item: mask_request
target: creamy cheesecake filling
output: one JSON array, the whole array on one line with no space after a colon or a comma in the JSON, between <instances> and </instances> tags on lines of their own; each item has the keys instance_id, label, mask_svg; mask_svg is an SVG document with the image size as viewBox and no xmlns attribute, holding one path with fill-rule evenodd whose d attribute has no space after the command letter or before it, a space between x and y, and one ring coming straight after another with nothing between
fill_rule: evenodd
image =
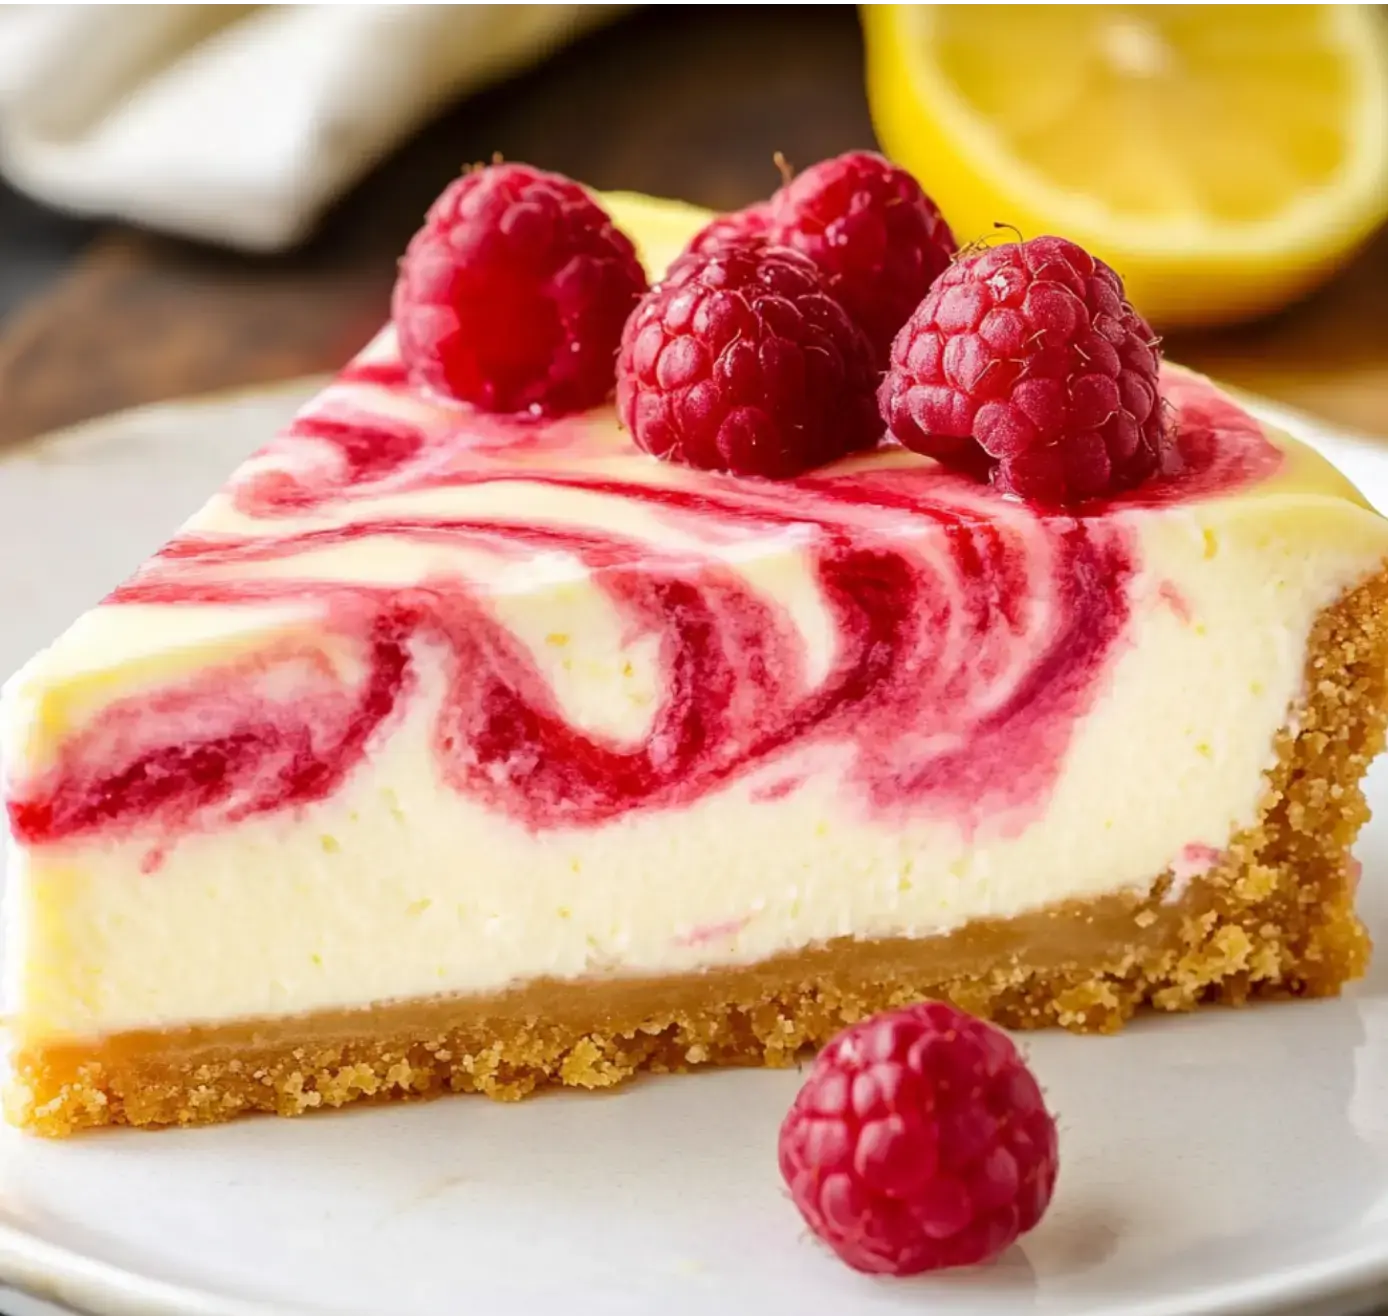
<instances>
[{"instance_id":1,"label":"creamy cheesecake filling","mask_svg":"<svg viewBox=\"0 0 1388 1316\"><path fill-rule=\"evenodd\" d=\"M1277 733L1300 697L1306 639L1314 618L1384 556L1383 523L1345 499L1345 485L1305 450L1275 447L1203 382L1172 375L1191 433L1222 423L1221 468L1193 465L1178 496L1114 505L1087 519L1040 518L913 458L887 453L785 488L703 478L623 451L609 420L526 430L518 452L493 437L483 458L452 443L413 467L424 445L398 444L404 462L340 482L313 416L251 465L159 558L11 684L5 705L13 847L6 961L10 1006L27 1036L82 1036L452 993L494 993L531 978L667 975L742 965L839 938L924 937L1057 904L1150 887L1154 875L1215 855L1256 817ZM340 416L350 389L364 410L383 390L378 378L342 385L327 401Z\"/></svg>"},{"instance_id":2,"label":"creamy cheesecake filling","mask_svg":"<svg viewBox=\"0 0 1388 1316\"><path fill-rule=\"evenodd\" d=\"M886 449L788 483L730 479L658 463L635 451L607 410L550 424L482 416L428 401L405 385L389 330L143 569L7 685L2 712L11 839L4 970L13 1030L27 1043L509 989L534 979L657 978L743 966L840 939L920 939L1061 904L1150 889L1157 874L1198 877L1258 815L1279 734L1302 701L1307 640L1316 617L1384 561L1388 530L1325 461L1258 424L1198 377L1167 371L1184 464L1161 481L1078 516L1042 516L902 450ZM699 222L698 213L648 209L635 225L654 265Z\"/></svg>"},{"instance_id":3,"label":"creamy cheesecake filling","mask_svg":"<svg viewBox=\"0 0 1388 1316\"><path fill-rule=\"evenodd\" d=\"M1330 996L1363 972L1370 944L1353 908L1357 866L1347 851L1368 813L1358 782L1383 743L1388 655L1388 573L1377 572L1319 616L1308 643L1299 731L1282 733L1258 823L1215 858L1193 847L1191 870L1149 890L1071 902L1003 920L974 920L953 934L927 938L844 938L742 966L648 977L617 975L532 979L501 993L440 994L360 1008L281 1012L224 1022L124 1031L93 1038L23 1040L14 1053L4 1107L9 1118L38 1133L57 1137L97 1125L203 1124L258 1110L287 1115L359 1101L409 1098L461 1091L515 1099L545 1084L608 1087L643 1069L676 1070L702 1064L787 1064L855 1020L911 1000L935 997L1009 1027L1113 1032L1138 1009L1187 1010L1212 1001L1240 1004L1257 997Z\"/></svg>"}]
</instances>

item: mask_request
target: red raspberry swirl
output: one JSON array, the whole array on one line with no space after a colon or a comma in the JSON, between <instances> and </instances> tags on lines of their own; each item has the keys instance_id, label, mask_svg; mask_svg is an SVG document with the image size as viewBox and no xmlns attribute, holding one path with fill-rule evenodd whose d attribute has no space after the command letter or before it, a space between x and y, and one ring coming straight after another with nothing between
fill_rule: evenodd
<instances>
[{"instance_id":1,"label":"red raspberry swirl","mask_svg":"<svg viewBox=\"0 0 1388 1316\"><path fill-rule=\"evenodd\" d=\"M659 482L614 472L613 449L580 423L477 422L381 393L379 384L347 382L331 390L232 483L224 530L183 534L108 600L106 606L285 608L311 622L288 640L150 693L117 700L65 739L44 771L11 780L8 803L13 830L27 844L138 834L165 845L180 835L305 806L332 796L407 716L427 716L441 777L460 795L534 831L604 825L636 811L685 808L740 783L795 782L799 765L826 748L842 766L845 806L888 818L934 816L964 828L1021 825L1044 806L1077 723L1089 710L1125 640L1136 561L1130 516L1141 508L1211 496L1265 478L1281 458L1246 415L1204 382L1176 373L1165 389L1181 419L1183 470L1079 516L1038 513L962 476L901 454L859 460L786 482L743 481L667 466ZM617 742L570 722L534 655L492 613L487 590L450 569L404 587L335 575L331 549L409 544L521 562L540 552L572 557L625 620L628 642L646 638L659 656L652 720L636 740ZM732 566L736 550L804 553L833 631L833 657L827 672L813 672L804 634L784 606ZM439 512L446 490L509 482L583 495L581 522ZM600 509L633 503L670 529L672 548L618 534ZM426 651L443 661L444 693L427 694L418 656ZM374 427L391 438L378 449L364 439Z\"/></svg>"}]
</instances>

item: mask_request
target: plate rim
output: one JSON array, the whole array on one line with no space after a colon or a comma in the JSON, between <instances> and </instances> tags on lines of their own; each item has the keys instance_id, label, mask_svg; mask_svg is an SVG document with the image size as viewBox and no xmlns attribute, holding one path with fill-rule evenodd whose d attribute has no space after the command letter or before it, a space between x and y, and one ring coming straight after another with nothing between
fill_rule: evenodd
<instances>
[{"instance_id":1,"label":"plate rim","mask_svg":"<svg viewBox=\"0 0 1388 1316\"><path fill-rule=\"evenodd\" d=\"M240 1297L162 1279L51 1241L25 1227L0 1220L0 1282L38 1299L93 1316L333 1316L332 1310ZM1301 1308L1308 1302L1345 1301L1344 1316L1388 1305L1388 1236L1333 1256L1286 1266L1253 1278L1236 1279L1187 1294L1116 1302L1094 1316L1277 1316ZM146 415L204 411L310 395L333 377L330 373L314 373L261 384L225 389L138 405L84 420L7 445L0 453L0 467L72 444L118 442ZM1388 441L1323 420L1286 404L1220 383L1260 418L1321 449L1333 463L1336 448L1382 462L1388 489ZM23 1139L23 1132L4 1127L0 1136Z\"/></svg>"}]
</instances>

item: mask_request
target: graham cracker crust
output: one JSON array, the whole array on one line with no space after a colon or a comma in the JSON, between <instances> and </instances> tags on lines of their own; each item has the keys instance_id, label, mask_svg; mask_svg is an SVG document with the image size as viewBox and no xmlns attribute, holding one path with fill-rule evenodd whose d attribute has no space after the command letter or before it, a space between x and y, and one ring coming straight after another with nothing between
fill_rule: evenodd
<instances>
[{"instance_id":1,"label":"graham cracker crust","mask_svg":"<svg viewBox=\"0 0 1388 1316\"><path fill-rule=\"evenodd\" d=\"M704 1064L783 1065L867 1014L926 997L942 998L1008 1027L1114 1032L1141 1007L1180 1012L1208 1002L1242 1004L1256 997L1328 996L1365 971L1371 944L1353 909L1356 868L1348 850L1369 814L1359 782L1383 744L1388 686L1388 577L1385 572L1350 592L1318 618L1310 643L1303 702L1280 737L1259 823L1234 839L1219 864L1178 894L1168 872L1142 897L1126 895L1058 906L1015 920L976 922L944 937L861 942L845 939L747 967L661 980L538 981L500 995L407 1002L364 1010L155 1033L127 1033L93 1045L40 1045L17 1052L5 1110L11 1121L41 1135L61 1136L101 1125L182 1125L217 1122L251 1111L296 1115L315 1108L470 1091L515 1100L547 1084L602 1089L642 1071L672 1071Z\"/></svg>"}]
</instances>

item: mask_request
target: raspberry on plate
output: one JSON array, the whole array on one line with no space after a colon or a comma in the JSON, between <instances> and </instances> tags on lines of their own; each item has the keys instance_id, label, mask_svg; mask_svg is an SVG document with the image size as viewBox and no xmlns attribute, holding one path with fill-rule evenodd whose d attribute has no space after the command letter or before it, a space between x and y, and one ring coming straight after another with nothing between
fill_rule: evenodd
<instances>
[{"instance_id":1,"label":"raspberry on plate","mask_svg":"<svg viewBox=\"0 0 1388 1316\"><path fill-rule=\"evenodd\" d=\"M1035 1080L1007 1034L948 1005L929 1001L873 1017L840 1033L818 1056L780 1131L779 1164L794 1201L811 1229L849 1265L861 1271L901 1275L979 1263L995 1257L1040 1221L1051 1200L1058 1169L1057 1129Z\"/></svg>"},{"instance_id":2,"label":"raspberry on plate","mask_svg":"<svg viewBox=\"0 0 1388 1316\"><path fill-rule=\"evenodd\" d=\"M956 249L955 238L940 212L912 175L873 152L854 151L818 163L786 183L770 200L716 218L690 243L690 251L708 251L726 241L754 238L789 247L811 258L825 275L830 288L868 336L879 366L885 366L893 338L940 273L947 268Z\"/></svg>"},{"instance_id":3,"label":"raspberry on plate","mask_svg":"<svg viewBox=\"0 0 1388 1316\"><path fill-rule=\"evenodd\" d=\"M614 361L624 322L648 283L633 245L586 190L566 177L519 164L499 164L475 170L454 181L435 201L401 262L391 306L403 361L415 383L490 411L555 415L595 406L612 393Z\"/></svg>"},{"instance_id":4,"label":"raspberry on plate","mask_svg":"<svg viewBox=\"0 0 1388 1316\"><path fill-rule=\"evenodd\" d=\"M1054 236L996 246L957 262L940 277L897 336L879 397L886 426L903 445L950 465L987 474L1004 491L1042 505L1067 505L1134 487L1159 471L1171 446L1159 392L1160 352L1150 327L1125 298L1122 281L1113 270L1072 242Z\"/></svg>"},{"instance_id":5,"label":"raspberry on plate","mask_svg":"<svg viewBox=\"0 0 1388 1316\"><path fill-rule=\"evenodd\" d=\"M706 469L783 479L879 442L883 431L873 398L876 377L867 340L827 288L823 275L810 260L792 251L754 241L734 243L684 255L671 268L667 277L642 299L625 327L617 368L617 404L620 417L638 445L657 457Z\"/></svg>"}]
</instances>

